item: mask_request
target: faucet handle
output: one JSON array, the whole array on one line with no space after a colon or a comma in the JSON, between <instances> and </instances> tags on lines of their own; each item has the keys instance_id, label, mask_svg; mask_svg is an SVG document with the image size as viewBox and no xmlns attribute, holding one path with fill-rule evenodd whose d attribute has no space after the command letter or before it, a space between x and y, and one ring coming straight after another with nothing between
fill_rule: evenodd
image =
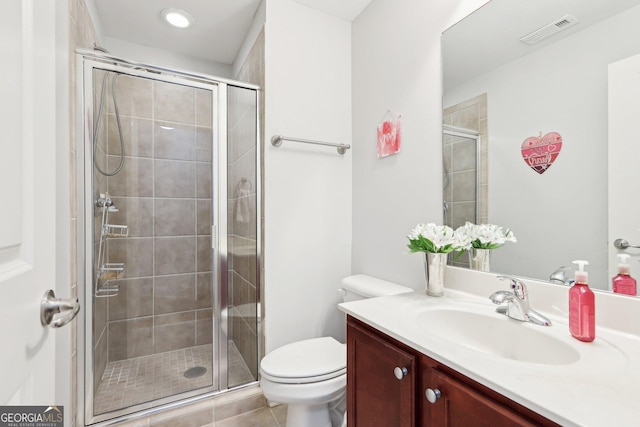
<instances>
[{"instance_id":1,"label":"faucet handle","mask_svg":"<svg viewBox=\"0 0 640 427\"><path fill-rule=\"evenodd\" d=\"M510 276L504 276L500 275L502 276L497 276L498 279L503 280L511 280L510 286L514 293L519 299L523 300L527 300L527 289L524 283L518 279Z\"/></svg>"}]
</instances>

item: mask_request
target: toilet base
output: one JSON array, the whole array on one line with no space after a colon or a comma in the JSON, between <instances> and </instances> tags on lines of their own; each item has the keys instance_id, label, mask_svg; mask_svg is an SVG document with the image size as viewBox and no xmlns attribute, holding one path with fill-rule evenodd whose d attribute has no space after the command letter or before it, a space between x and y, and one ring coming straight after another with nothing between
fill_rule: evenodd
<instances>
[{"instance_id":1,"label":"toilet base","mask_svg":"<svg viewBox=\"0 0 640 427\"><path fill-rule=\"evenodd\" d=\"M323 404L308 405L304 404L288 404L287 414L286 427L332 427L328 405L325 403Z\"/></svg>"}]
</instances>

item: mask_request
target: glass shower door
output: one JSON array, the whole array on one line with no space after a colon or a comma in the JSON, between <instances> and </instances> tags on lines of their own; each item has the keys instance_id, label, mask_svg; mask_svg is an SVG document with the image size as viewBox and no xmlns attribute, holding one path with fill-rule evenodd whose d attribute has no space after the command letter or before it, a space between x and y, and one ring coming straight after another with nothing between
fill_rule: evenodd
<instances>
[{"instance_id":1,"label":"glass shower door","mask_svg":"<svg viewBox=\"0 0 640 427\"><path fill-rule=\"evenodd\" d=\"M259 186L258 166L257 121L257 90L229 85L227 91L228 110L227 123L228 132L227 145L227 203L228 291L228 386L232 388L258 379L258 361L259 327L258 304L260 298L259 273L260 275L259 226L260 221L258 200Z\"/></svg>"},{"instance_id":2,"label":"glass shower door","mask_svg":"<svg viewBox=\"0 0 640 427\"><path fill-rule=\"evenodd\" d=\"M82 56L83 103L80 114L84 126L78 152L84 162L79 171L85 182L79 197L85 214L80 222L79 252L85 280L78 290L85 302L78 333L85 338L84 357L80 357L85 382L85 425L144 411L150 413L162 406L227 391L257 381L262 332L260 326L261 189L258 90L255 86L214 80L204 76L134 64L85 52Z\"/></svg>"},{"instance_id":3,"label":"glass shower door","mask_svg":"<svg viewBox=\"0 0 640 427\"><path fill-rule=\"evenodd\" d=\"M162 402L218 388L218 368L213 356L217 338L214 303L215 269L211 237L214 210L213 171L216 87L173 78L168 81L139 72L134 75L94 68L93 73L93 131L91 165L93 184L93 253L92 292L93 416L120 412L152 402Z\"/></svg>"}]
</instances>

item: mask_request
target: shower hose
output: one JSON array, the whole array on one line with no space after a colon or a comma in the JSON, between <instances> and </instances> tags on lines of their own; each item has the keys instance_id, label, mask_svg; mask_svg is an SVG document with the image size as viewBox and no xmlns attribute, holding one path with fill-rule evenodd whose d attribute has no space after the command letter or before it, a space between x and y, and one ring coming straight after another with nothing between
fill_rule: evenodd
<instances>
[{"instance_id":1,"label":"shower hose","mask_svg":"<svg viewBox=\"0 0 640 427\"><path fill-rule=\"evenodd\" d=\"M119 137L121 155L120 156L120 162L118 166L114 171L110 172L107 170L106 172L101 169L96 160L97 145L104 106L104 98L106 86L107 86L108 72L106 72L103 78L99 106L93 137L93 162L95 167L98 172L105 176L114 176L118 174L124 165L125 159L125 150L119 112L118 108L116 91L118 74L114 74L112 81L112 94L113 102Z\"/></svg>"}]
</instances>

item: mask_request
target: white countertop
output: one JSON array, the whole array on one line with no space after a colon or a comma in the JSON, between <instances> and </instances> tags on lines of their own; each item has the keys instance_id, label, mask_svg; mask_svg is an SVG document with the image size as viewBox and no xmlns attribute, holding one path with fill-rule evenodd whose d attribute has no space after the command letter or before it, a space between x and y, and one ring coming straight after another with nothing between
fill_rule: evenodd
<instances>
[{"instance_id":1,"label":"white countertop","mask_svg":"<svg viewBox=\"0 0 640 427\"><path fill-rule=\"evenodd\" d=\"M444 297L430 297L421 292L417 292L339 304L342 311L411 347L544 416L564 426L623 426L640 425L640 337L601 326L596 318L596 340L591 343L581 342L570 336L566 317L557 310L553 313L541 311L533 302L532 307L552 320L554 326L546 327L521 322L524 328L550 328L545 331L580 352L580 360L572 364L551 365L522 362L481 352L465 347L464 342L451 342L429 333L429 328L419 326L412 319L410 314L421 308L441 304L473 304L478 310L484 310L485 305L488 313L495 312L495 306L485 297L447 288ZM500 289L500 282L496 282L495 290Z\"/></svg>"}]
</instances>

